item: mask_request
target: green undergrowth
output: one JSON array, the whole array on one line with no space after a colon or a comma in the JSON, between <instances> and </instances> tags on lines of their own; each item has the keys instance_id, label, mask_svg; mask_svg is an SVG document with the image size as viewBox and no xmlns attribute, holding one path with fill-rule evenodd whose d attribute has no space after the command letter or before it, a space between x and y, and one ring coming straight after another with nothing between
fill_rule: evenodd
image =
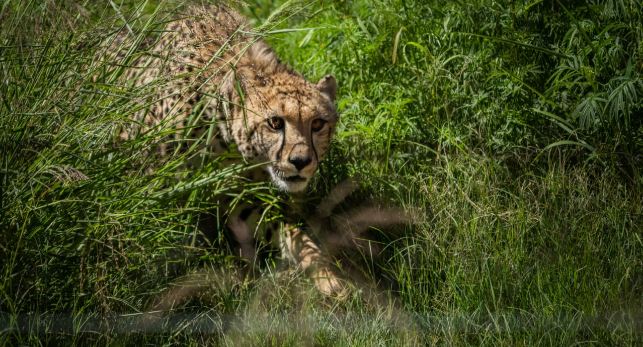
<instances>
[{"instance_id":1,"label":"green undergrowth","mask_svg":"<svg viewBox=\"0 0 643 347\"><path fill-rule=\"evenodd\" d=\"M258 201L269 207L265 219L285 219L284 196L268 184L246 182L240 175L247 165L228 166L192 145L207 138L181 144L169 155L160 157L154 149L173 131L164 125L134 139L118 141L118 131L138 109L145 108L158 81L138 89L118 79L124 69L187 3L172 1L120 1L86 2L7 1L0 4L0 339L3 344L296 345L573 345L638 345L642 339L643 276L641 151L643 147L641 58L643 37L641 4L638 0L497 2L493 1L253 1L236 5L284 59L313 82L330 73L338 79L340 123L332 148L302 204L312 210L334 187L351 177L360 185L333 213L340 217L373 205L405 208L413 216L407 224L369 230L352 246L338 252L337 262L354 289L344 301L321 297L302 273L282 268L274 256L252 277L241 277L243 267L224 238L221 196ZM121 29L133 32L126 61L113 62L104 52L104 42ZM217 235L205 238L198 227L209 215ZM171 313L148 313L151 307L174 307Z\"/></svg>"}]
</instances>

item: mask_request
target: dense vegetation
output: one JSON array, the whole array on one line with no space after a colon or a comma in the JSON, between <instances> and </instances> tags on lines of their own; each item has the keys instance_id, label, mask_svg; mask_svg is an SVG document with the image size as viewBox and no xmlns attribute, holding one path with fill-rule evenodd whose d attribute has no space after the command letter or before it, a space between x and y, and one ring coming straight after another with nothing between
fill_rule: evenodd
<instances>
[{"instance_id":1,"label":"dense vegetation","mask_svg":"<svg viewBox=\"0 0 643 347\"><path fill-rule=\"evenodd\" d=\"M472 1L377 0L276 2L257 0L237 5L286 61L313 81L330 72L338 78L341 121L333 148L305 204L313 206L346 177L357 177L361 187L339 209L349 214L360 200L404 207L419 217L411 225L368 232L381 256L372 259L366 247L346 250L356 261L341 263L359 287L344 301L320 297L302 274L264 267L260 276L244 280L235 275L241 267L224 242L204 243L197 225L202 212L217 212L217 195L243 191L238 199L260 198L270 208L268 218L282 218L282 195L268 185L246 183L237 176L242 167L222 167L216 159L188 170L184 161L201 154L192 149L159 159L146 150L167 136L166 128L126 142L115 141L115 133L145 101L151 91L129 86L117 78L126 62L107 62L96 53L111 35L126 25L135 37L130 57L141 53L143 38L154 37L185 4L174 1L51 2L8 0L0 5L0 340L3 344L76 343L176 343L356 345L443 344L569 345L575 343L625 345L641 343L643 295L642 194L641 190L643 30L640 0L499 2L482 0ZM162 320L145 325L135 313L146 311L169 294L183 298Z\"/></svg>"}]
</instances>

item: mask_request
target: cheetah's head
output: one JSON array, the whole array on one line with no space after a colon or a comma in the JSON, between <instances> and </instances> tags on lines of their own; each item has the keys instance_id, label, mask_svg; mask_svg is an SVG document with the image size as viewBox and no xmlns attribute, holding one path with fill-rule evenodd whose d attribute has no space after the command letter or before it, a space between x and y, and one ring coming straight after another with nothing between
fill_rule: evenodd
<instances>
[{"instance_id":1,"label":"cheetah's head","mask_svg":"<svg viewBox=\"0 0 643 347\"><path fill-rule=\"evenodd\" d=\"M334 77L327 75L317 83L310 83L278 62L271 51L267 47L258 53L269 55L266 59L257 59L256 53L252 64L238 66L236 73L237 86L235 90L237 104L232 113L233 119L228 121L230 134L244 158L257 162L267 162L266 168L274 184L281 189L288 192L300 192L304 190L317 169L330 144L338 117L335 106L336 82Z\"/></svg>"}]
</instances>

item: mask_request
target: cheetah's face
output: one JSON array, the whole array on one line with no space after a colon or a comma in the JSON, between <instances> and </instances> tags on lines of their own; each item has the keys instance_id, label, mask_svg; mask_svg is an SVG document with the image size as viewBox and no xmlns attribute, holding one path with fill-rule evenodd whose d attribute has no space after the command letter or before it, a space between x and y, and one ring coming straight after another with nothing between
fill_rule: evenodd
<instances>
[{"instance_id":1,"label":"cheetah's face","mask_svg":"<svg viewBox=\"0 0 643 347\"><path fill-rule=\"evenodd\" d=\"M300 192L305 189L329 147L338 116L334 104L336 85L335 79L331 76L326 76L318 84L312 84L301 79L293 83L292 76L281 80L277 77L255 89L256 93L252 93L250 88L245 103L248 107L245 117L247 125L241 125L246 128L246 137L249 141L247 146L239 146L244 157L253 157L257 161L268 163L266 167L274 184L281 189L288 192Z\"/></svg>"}]
</instances>

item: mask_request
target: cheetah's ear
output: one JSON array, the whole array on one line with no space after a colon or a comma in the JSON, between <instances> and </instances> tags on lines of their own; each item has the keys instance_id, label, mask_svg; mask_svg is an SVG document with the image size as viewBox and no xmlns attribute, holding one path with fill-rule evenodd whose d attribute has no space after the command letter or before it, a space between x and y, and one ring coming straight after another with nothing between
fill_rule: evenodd
<instances>
[{"instance_id":1,"label":"cheetah's ear","mask_svg":"<svg viewBox=\"0 0 643 347\"><path fill-rule=\"evenodd\" d=\"M226 101L231 102L235 89L235 82L237 77L234 70L229 70L223 78L219 87L219 92L223 98L227 98Z\"/></svg>"},{"instance_id":2,"label":"cheetah's ear","mask_svg":"<svg viewBox=\"0 0 643 347\"><path fill-rule=\"evenodd\" d=\"M334 102L336 97L337 86L336 79L331 75L325 75L317 84L317 88L323 93L327 95L330 99L330 100Z\"/></svg>"}]
</instances>

